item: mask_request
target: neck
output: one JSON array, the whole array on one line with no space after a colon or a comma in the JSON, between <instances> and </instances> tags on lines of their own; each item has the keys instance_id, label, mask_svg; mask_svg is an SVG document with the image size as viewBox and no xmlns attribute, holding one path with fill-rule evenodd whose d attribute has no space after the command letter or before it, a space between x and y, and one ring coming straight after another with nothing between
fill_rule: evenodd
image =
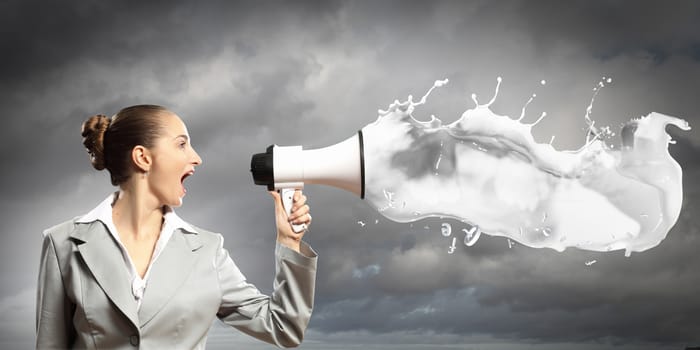
<instances>
[{"instance_id":1,"label":"neck","mask_svg":"<svg viewBox=\"0 0 700 350\"><path fill-rule=\"evenodd\" d=\"M163 220L163 205L161 204L140 185L127 183L121 187L116 200L113 205L112 215L113 221L122 239L145 240L152 239L159 236Z\"/></svg>"}]
</instances>

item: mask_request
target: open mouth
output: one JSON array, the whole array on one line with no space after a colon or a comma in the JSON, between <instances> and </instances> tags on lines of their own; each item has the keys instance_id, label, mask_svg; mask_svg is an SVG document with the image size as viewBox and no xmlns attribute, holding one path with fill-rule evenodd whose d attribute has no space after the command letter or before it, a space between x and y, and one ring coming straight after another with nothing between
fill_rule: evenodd
<instances>
[{"instance_id":1,"label":"open mouth","mask_svg":"<svg viewBox=\"0 0 700 350\"><path fill-rule=\"evenodd\" d=\"M182 188L183 192L186 192L186 187L185 189L184 183L185 179L194 174L194 170L191 170L182 175L181 180Z\"/></svg>"}]
</instances>

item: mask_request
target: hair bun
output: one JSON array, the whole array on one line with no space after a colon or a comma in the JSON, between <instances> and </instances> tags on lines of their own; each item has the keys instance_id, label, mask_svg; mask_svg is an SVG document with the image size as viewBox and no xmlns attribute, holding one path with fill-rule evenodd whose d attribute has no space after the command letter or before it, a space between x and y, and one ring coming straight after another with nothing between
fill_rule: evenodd
<instances>
[{"instance_id":1,"label":"hair bun","mask_svg":"<svg viewBox=\"0 0 700 350\"><path fill-rule=\"evenodd\" d=\"M83 138L83 144L90 155L92 166L99 171L105 169L104 149L104 135L111 122L111 118L100 114L89 117L82 125L81 134Z\"/></svg>"}]
</instances>

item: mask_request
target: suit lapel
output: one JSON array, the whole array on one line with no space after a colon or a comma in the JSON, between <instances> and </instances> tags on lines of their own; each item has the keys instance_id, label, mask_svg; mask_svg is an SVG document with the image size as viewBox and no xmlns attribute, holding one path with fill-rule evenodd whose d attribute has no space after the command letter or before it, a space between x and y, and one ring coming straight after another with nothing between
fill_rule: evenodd
<instances>
[{"instance_id":1,"label":"suit lapel","mask_svg":"<svg viewBox=\"0 0 700 350\"><path fill-rule=\"evenodd\" d=\"M163 250L151 267L147 284L140 309L138 313L141 328L145 325L163 308L189 276L194 266L197 256L196 251L203 246L197 234L191 233L179 229L175 231Z\"/></svg>"},{"instance_id":2,"label":"suit lapel","mask_svg":"<svg viewBox=\"0 0 700 350\"><path fill-rule=\"evenodd\" d=\"M77 245L80 254L97 282L110 299L117 307L134 325L138 325L136 303L130 288L131 280L120 249L117 244L100 221L95 221L88 224L81 224L70 236L84 243Z\"/></svg>"}]
</instances>

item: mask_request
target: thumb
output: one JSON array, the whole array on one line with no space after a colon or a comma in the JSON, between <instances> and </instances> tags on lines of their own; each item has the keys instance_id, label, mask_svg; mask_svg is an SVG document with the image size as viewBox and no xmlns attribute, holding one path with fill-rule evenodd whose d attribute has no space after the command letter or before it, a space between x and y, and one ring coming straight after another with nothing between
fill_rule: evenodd
<instances>
[{"instance_id":1,"label":"thumb","mask_svg":"<svg viewBox=\"0 0 700 350\"><path fill-rule=\"evenodd\" d=\"M282 202L280 193L276 191L268 191L273 198L275 207L276 219L277 217L278 222L285 222L287 218L287 215Z\"/></svg>"}]
</instances>

